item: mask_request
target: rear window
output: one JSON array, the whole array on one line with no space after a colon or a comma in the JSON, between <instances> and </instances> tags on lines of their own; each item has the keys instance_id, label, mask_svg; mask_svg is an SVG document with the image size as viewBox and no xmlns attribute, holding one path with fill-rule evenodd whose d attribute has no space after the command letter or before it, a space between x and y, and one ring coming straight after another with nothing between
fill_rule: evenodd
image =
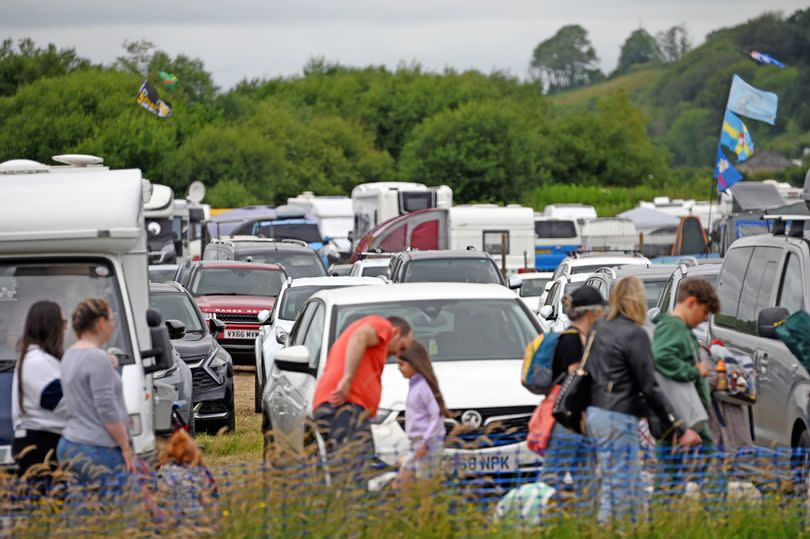
<instances>
[{"instance_id":1,"label":"rear window","mask_svg":"<svg viewBox=\"0 0 810 539\"><path fill-rule=\"evenodd\" d=\"M453 282L486 284L490 283L501 284L500 274L494 263L488 258L461 258L457 259L444 259L414 260L407 264L402 282Z\"/></svg>"},{"instance_id":2,"label":"rear window","mask_svg":"<svg viewBox=\"0 0 810 539\"><path fill-rule=\"evenodd\" d=\"M538 238L576 238L576 229L573 222L564 220L554 221L548 220L550 221L535 221L535 233Z\"/></svg>"},{"instance_id":3,"label":"rear window","mask_svg":"<svg viewBox=\"0 0 810 539\"><path fill-rule=\"evenodd\" d=\"M255 227L255 235L261 237L280 239L294 239L301 240L307 243L321 243L322 239L318 225L313 223L290 223L262 222Z\"/></svg>"},{"instance_id":4,"label":"rear window","mask_svg":"<svg viewBox=\"0 0 810 539\"><path fill-rule=\"evenodd\" d=\"M242 261L249 260L260 263L277 264L282 265L285 269L288 275L293 278L326 276L326 271L321 259L314 251L306 252L302 251L298 252L285 251L281 250L269 250L265 251L252 253L239 253L238 260Z\"/></svg>"},{"instance_id":5,"label":"rear window","mask_svg":"<svg viewBox=\"0 0 810 539\"><path fill-rule=\"evenodd\" d=\"M387 270L387 266L365 266L362 271L362 276L369 277L376 277L381 276L385 274Z\"/></svg>"},{"instance_id":6,"label":"rear window","mask_svg":"<svg viewBox=\"0 0 810 539\"><path fill-rule=\"evenodd\" d=\"M551 279L547 278L536 278L532 279L524 279L520 291L520 295L523 297L539 297L544 293L546 284Z\"/></svg>"}]
</instances>

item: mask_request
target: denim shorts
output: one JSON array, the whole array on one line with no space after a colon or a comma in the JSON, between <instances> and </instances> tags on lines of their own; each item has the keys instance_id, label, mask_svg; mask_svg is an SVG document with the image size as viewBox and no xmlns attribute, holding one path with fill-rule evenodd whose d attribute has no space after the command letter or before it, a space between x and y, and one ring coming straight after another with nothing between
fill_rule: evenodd
<instances>
[{"instance_id":1,"label":"denim shorts","mask_svg":"<svg viewBox=\"0 0 810 539\"><path fill-rule=\"evenodd\" d=\"M66 469L73 474L80 483L84 484L92 482L105 480L110 476L124 471L125 463L123 456L119 447L108 447L77 443L71 441L62 436L57 447L57 457L60 463L64 464Z\"/></svg>"}]
</instances>

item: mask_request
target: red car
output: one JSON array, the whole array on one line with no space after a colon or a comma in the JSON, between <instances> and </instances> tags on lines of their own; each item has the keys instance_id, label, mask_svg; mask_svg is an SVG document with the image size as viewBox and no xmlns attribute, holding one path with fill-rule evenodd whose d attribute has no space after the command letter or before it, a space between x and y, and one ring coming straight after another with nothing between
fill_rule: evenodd
<instances>
[{"instance_id":1,"label":"red car","mask_svg":"<svg viewBox=\"0 0 810 539\"><path fill-rule=\"evenodd\" d=\"M189 278L188 290L196 301L205 318L210 319L215 318L225 323L225 330L216 337L220 343L231 355L235 363L252 364L255 359L255 340L258 334L259 326L257 315L261 310L272 310L277 296L288 275L281 265L234 261L203 261L196 264Z\"/></svg>"}]
</instances>

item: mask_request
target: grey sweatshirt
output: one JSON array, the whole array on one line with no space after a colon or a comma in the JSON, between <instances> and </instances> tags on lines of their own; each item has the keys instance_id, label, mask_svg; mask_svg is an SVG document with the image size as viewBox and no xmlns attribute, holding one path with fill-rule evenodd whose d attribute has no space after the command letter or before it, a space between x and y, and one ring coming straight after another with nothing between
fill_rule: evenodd
<instances>
[{"instance_id":1,"label":"grey sweatshirt","mask_svg":"<svg viewBox=\"0 0 810 539\"><path fill-rule=\"evenodd\" d=\"M74 443L108 447L114 447L118 445L104 425L122 421L128 427L129 422L123 395L121 377L113 367L109 356L104 350L96 348L90 349L69 348L64 354L61 363L61 379L68 419L62 436Z\"/></svg>"}]
</instances>

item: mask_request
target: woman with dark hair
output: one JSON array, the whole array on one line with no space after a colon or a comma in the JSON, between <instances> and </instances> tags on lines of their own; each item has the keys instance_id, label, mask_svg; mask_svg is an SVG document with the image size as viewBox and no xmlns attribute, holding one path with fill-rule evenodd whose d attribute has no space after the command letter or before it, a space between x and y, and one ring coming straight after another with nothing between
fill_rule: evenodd
<instances>
[{"instance_id":1,"label":"woman with dark hair","mask_svg":"<svg viewBox=\"0 0 810 539\"><path fill-rule=\"evenodd\" d=\"M76 343L67 350L63 356L61 373L66 405L69 417L57 450L59 461L68 463L68 470L75 474L80 482L85 483L95 479L102 479L111 472L135 471L135 461L128 430L128 416L124 400L121 377L114 367L108 354L103 347L113 336L115 329L112 311L105 299L92 298L84 301L77 306L72 315L72 326L77 338Z\"/></svg>"},{"instance_id":2,"label":"woman with dark hair","mask_svg":"<svg viewBox=\"0 0 810 539\"><path fill-rule=\"evenodd\" d=\"M25 475L32 466L48 461L55 465L57 445L66 422L66 414L60 377L60 360L62 356L65 324L60 307L52 301L39 301L32 305L26 316L23 333L19 343L19 357L13 377L11 394L12 406L12 419L15 436L12 446L12 452L17 463L19 476Z\"/></svg>"},{"instance_id":3,"label":"woman with dark hair","mask_svg":"<svg viewBox=\"0 0 810 539\"><path fill-rule=\"evenodd\" d=\"M411 443L411 449L402 462L399 482L403 487L415 476L417 480L434 479L438 474L444 447L445 430L444 419L448 414L427 350L420 342L414 341L410 347L400 354L398 359L399 369L405 378L409 379L409 388L405 409L406 433Z\"/></svg>"}]
</instances>

